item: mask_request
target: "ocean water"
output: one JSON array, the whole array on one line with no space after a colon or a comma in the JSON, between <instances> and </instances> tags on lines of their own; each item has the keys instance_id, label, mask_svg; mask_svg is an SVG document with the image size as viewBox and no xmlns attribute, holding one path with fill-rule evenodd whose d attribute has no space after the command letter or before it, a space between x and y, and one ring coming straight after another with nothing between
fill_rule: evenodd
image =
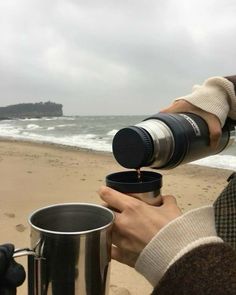
<instances>
[{"instance_id":1,"label":"ocean water","mask_svg":"<svg viewBox=\"0 0 236 295\"><path fill-rule=\"evenodd\" d=\"M142 116L66 116L64 117L42 118L7 120L0 121L0 137L5 137L18 140L26 140L38 142L43 142L59 144L70 146L77 147L99 151L112 152L112 140L117 131L121 128L138 123L146 117ZM236 170L236 142L232 146L224 151L220 154L212 156L193 162L195 164L204 165L206 166L220 168Z\"/></svg>"}]
</instances>

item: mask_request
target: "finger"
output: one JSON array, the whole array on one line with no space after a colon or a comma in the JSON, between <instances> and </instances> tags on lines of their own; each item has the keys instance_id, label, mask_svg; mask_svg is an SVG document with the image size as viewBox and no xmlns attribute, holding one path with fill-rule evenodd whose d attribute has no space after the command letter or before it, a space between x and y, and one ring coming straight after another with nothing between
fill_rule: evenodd
<instances>
[{"instance_id":1,"label":"finger","mask_svg":"<svg viewBox=\"0 0 236 295\"><path fill-rule=\"evenodd\" d=\"M112 247L112 258L117 261L121 263L129 265L130 267L134 267L138 257L138 255L139 254L124 250L123 250L117 247L113 246Z\"/></svg>"},{"instance_id":2,"label":"finger","mask_svg":"<svg viewBox=\"0 0 236 295\"><path fill-rule=\"evenodd\" d=\"M124 249L127 249L126 245L127 247L127 244L128 246L127 241L122 235L118 229L117 230L115 225L113 228L112 239L112 244L116 246L117 247Z\"/></svg>"},{"instance_id":3,"label":"finger","mask_svg":"<svg viewBox=\"0 0 236 295\"><path fill-rule=\"evenodd\" d=\"M122 255L122 251L118 248L116 246L112 245L111 254L112 259L117 260L119 262L123 263Z\"/></svg>"},{"instance_id":4,"label":"finger","mask_svg":"<svg viewBox=\"0 0 236 295\"><path fill-rule=\"evenodd\" d=\"M0 294L3 295L14 295L18 294L16 292L16 288L13 288L9 287L11 288L4 286L0 286Z\"/></svg>"},{"instance_id":5,"label":"finger","mask_svg":"<svg viewBox=\"0 0 236 295\"><path fill-rule=\"evenodd\" d=\"M4 244L0 246L0 251L3 251L5 254L7 259L10 259L12 256L14 252L14 248L15 248L13 244L7 243L8 244Z\"/></svg>"},{"instance_id":6,"label":"finger","mask_svg":"<svg viewBox=\"0 0 236 295\"><path fill-rule=\"evenodd\" d=\"M7 267L12 256L14 252L14 245L10 244L5 244L0 246L0 275L4 274Z\"/></svg>"},{"instance_id":7,"label":"finger","mask_svg":"<svg viewBox=\"0 0 236 295\"><path fill-rule=\"evenodd\" d=\"M103 202L102 201L101 206L102 206L111 210L115 213L115 212L120 213L120 211L108 205L107 203Z\"/></svg>"},{"instance_id":8,"label":"finger","mask_svg":"<svg viewBox=\"0 0 236 295\"><path fill-rule=\"evenodd\" d=\"M177 205L177 202L175 197L171 195L166 195L162 196L162 202L163 202L162 206L175 205Z\"/></svg>"},{"instance_id":9,"label":"finger","mask_svg":"<svg viewBox=\"0 0 236 295\"><path fill-rule=\"evenodd\" d=\"M154 200L151 205L154 206L156 206L157 207L162 205L163 203L162 197L160 194L159 196L155 198L155 202Z\"/></svg>"},{"instance_id":10,"label":"finger","mask_svg":"<svg viewBox=\"0 0 236 295\"><path fill-rule=\"evenodd\" d=\"M24 282L26 275L25 271L23 266L12 259L9 266L6 271L4 280L7 284L8 285L12 287L16 287L20 286Z\"/></svg>"},{"instance_id":11,"label":"finger","mask_svg":"<svg viewBox=\"0 0 236 295\"><path fill-rule=\"evenodd\" d=\"M216 121L212 122L208 122L210 137L210 145L212 149L216 149L219 144L222 133L222 131L221 127L220 122L216 123Z\"/></svg>"},{"instance_id":12,"label":"finger","mask_svg":"<svg viewBox=\"0 0 236 295\"><path fill-rule=\"evenodd\" d=\"M103 201L100 205L104 207L108 208L108 204L104 202Z\"/></svg>"},{"instance_id":13,"label":"finger","mask_svg":"<svg viewBox=\"0 0 236 295\"><path fill-rule=\"evenodd\" d=\"M215 115L211 113L205 111L199 108L184 100L178 100L168 107L160 111L163 112L177 113L180 112L190 112L200 116L201 117L205 120L208 125L209 131L210 142L210 146L212 149L216 149L219 144L222 132L220 123L219 118Z\"/></svg>"},{"instance_id":14,"label":"finger","mask_svg":"<svg viewBox=\"0 0 236 295\"><path fill-rule=\"evenodd\" d=\"M135 264L135 262L137 258L137 254L132 253L132 252L121 249L113 245L112 244L112 249L111 253L112 259L113 259L121 263L127 264L131 266L133 266L134 265L130 265L132 260L135 260L134 262ZM132 258L134 257L135 259Z\"/></svg>"},{"instance_id":15,"label":"finger","mask_svg":"<svg viewBox=\"0 0 236 295\"><path fill-rule=\"evenodd\" d=\"M195 107L190 103L188 102L183 99L175 101L171 104L171 105L161 110L160 112L169 113L173 113L186 112L190 112Z\"/></svg>"},{"instance_id":16,"label":"finger","mask_svg":"<svg viewBox=\"0 0 236 295\"><path fill-rule=\"evenodd\" d=\"M128 204L134 201L139 201L129 196L124 194L105 186L102 186L98 192L102 200L105 201L108 205L109 206L120 211L121 212L126 208L127 204Z\"/></svg>"},{"instance_id":17,"label":"finger","mask_svg":"<svg viewBox=\"0 0 236 295\"><path fill-rule=\"evenodd\" d=\"M215 115L211 113L201 110L194 112L204 119L208 126L209 132L209 137L210 143L209 141L210 146L212 149L216 149L219 143L221 136L222 133L221 124L218 117Z\"/></svg>"}]
</instances>

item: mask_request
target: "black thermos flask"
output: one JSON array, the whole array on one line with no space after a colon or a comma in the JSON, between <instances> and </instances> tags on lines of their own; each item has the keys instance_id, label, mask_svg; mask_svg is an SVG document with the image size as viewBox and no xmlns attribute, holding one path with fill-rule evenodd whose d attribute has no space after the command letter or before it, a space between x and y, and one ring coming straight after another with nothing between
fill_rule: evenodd
<instances>
[{"instance_id":1,"label":"black thermos flask","mask_svg":"<svg viewBox=\"0 0 236 295\"><path fill-rule=\"evenodd\" d=\"M228 120L222 130L222 135L217 149L213 150L209 144L209 132L207 123L198 115L191 113L180 113L176 114L170 113L158 113L133 126L126 127L118 131L114 137L112 145L113 154L118 163L124 167L137 169L143 167L149 167L159 169L168 169L173 168L181 164L190 162L208 156L219 153L232 143L235 135L235 122Z\"/></svg>"}]
</instances>

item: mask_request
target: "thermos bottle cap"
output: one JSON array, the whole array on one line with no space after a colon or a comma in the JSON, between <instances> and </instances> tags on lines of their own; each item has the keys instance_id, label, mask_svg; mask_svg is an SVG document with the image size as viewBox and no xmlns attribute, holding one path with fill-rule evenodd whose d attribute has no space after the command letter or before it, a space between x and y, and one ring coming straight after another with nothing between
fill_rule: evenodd
<instances>
[{"instance_id":1,"label":"thermos bottle cap","mask_svg":"<svg viewBox=\"0 0 236 295\"><path fill-rule=\"evenodd\" d=\"M153 142L148 132L142 128L140 128L133 126L129 126L131 127L124 128L118 131L114 137L112 146L113 150L113 154L117 162L126 168L139 168L143 166L147 166L147 163L150 163L152 158L154 146L153 148Z\"/></svg>"},{"instance_id":2,"label":"thermos bottle cap","mask_svg":"<svg viewBox=\"0 0 236 295\"><path fill-rule=\"evenodd\" d=\"M158 190L160 190L162 186L162 175L158 173L150 171L141 171L141 177L139 181L138 175L136 171L123 171L121 172L113 173L109 175L107 175L106 180L106 185L120 192L127 193L143 193Z\"/></svg>"}]
</instances>

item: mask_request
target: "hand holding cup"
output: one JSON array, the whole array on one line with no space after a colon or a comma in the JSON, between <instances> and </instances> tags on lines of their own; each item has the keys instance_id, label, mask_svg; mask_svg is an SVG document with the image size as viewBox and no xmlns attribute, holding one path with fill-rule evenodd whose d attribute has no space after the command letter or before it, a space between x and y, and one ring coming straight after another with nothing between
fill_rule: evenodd
<instances>
[{"instance_id":1,"label":"hand holding cup","mask_svg":"<svg viewBox=\"0 0 236 295\"><path fill-rule=\"evenodd\" d=\"M108 207L114 208L116 217L113 228L112 243L113 243L112 250L112 258L120 262L128 265L134 267L137 259L141 252L145 247L158 232L171 221L181 215L181 212L177 205L174 196L162 196L162 206L153 206L112 189L106 186L100 188L99 193L102 200L106 203Z\"/></svg>"}]
</instances>

